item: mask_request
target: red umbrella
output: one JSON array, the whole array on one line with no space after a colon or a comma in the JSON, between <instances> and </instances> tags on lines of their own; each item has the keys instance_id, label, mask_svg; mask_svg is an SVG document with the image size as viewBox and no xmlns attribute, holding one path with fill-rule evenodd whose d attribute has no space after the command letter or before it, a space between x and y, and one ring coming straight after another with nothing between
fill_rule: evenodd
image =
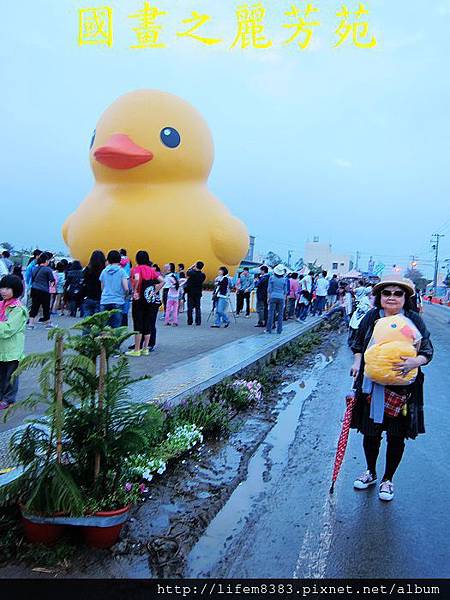
<instances>
[{"instance_id":1,"label":"red umbrella","mask_svg":"<svg viewBox=\"0 0 450 600\"><path fill-rule=\"evenodd\" d=\"M331 495L334 491L334 486L340 470L346 450L348 439L352 415L353 408L356 402L355 394L353 390L346 396L346 401L347 405L343 420L342 428L338 443L335 460L331 486L329 491Z\"/></svg>"}]
</instances>

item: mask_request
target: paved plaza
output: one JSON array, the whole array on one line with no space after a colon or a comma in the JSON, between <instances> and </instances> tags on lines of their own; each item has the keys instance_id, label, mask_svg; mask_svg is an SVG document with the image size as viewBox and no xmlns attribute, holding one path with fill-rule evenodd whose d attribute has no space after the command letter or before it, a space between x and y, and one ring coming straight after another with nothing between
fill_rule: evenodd
<instances>
[{"instance_id":1,"label":"paved plaza","mask_svg":"<svg viewBox=\"0 0 450 600\"><path fill-rule=\"evenodd\" d=\"M179 327L166 326L159 316L157 323L157 339L155 351L145 357L129 358L132 377L140 377L145 375L154 376L171 367L175 364L189 359L201 353L207 352L235 340L257 333L263 335L262 330L254 327L257 322L257 317L254 312L248 319L242 316L235 320L230 313L231 325L226 329L211 329L210 326L213 322L213 314L207 321L211 311L211 293L205 292L202 301L202 326L188 326L186 312L179 314ZM52 342L47 339L48 330L38 324L34 330L26 332L26 343L25 350L27 354L46 351L52 347ZM37 390L37 370L21 375L17 400L25 399L32 391ZM20 424L26 413L19 408L8 420L6 424L0 421L0 432ZM69 328L79 322L80 318L60 317L54 317L54 323L65 328ZM129 342L123 344L122 350L126 350L128 345L132 343L135 338L131 337ZM132 321L130 317L130 330L132 330Z\"/></svg>"}]
</instances>

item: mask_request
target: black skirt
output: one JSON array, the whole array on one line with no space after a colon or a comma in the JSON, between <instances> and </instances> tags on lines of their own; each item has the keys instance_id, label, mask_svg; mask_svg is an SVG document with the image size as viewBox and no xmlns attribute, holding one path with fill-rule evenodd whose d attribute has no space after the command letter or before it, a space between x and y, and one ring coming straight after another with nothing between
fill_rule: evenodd
<instances>
[{"instance_id":1,"label":"black skirt","mask_svg":"<svg viewBox=\"0 0 450 600\"><path fill-rule=\"evenodd\" d=\"M370 404L367 400L367 394L361 394L354 409L352 423L352 427L355 428L364 435L371 436L378 436L384 431L394 436L408 437L408 433L410 422L409 416L405 416L400 413L397 417L393 417L385 414L382 423L375 423L370 416Z\"/></svg>"},{"instance_id":2,"label":"black skirt","mask_svg":"<svg viewBox=\"0 0 450 600\"><path fill-rule=\"evenodd\" d=\"M415 400L410 398L408 402L408 411L406 416L401 413L396 417L391 417L385 414L382 423L375 423L370 417L370 404L367 400L367 394L359 393L357 397L356 405L353 409L351 427L357 430L364 435L372 436L379 436L384 430L391 435L414 439L418 434L425 433L425 428L423 418L423 405L419 405Z\"/></svg>"}]
</instances>

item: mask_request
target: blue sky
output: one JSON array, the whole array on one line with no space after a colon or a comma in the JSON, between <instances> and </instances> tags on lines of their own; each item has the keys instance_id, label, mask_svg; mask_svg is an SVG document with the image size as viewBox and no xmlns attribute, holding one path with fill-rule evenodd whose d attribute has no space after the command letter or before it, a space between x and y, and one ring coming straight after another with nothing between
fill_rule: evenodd
<instances>
[{"instance_id":1,"label":"blue sky","mask_svg":"<svg viewBox=\"0 0 450 600\"><path fill-rule=\"evenodd\" d=\"M298 257L308 236L331 241L336 251L362 251L363 263L371 252L386 262L404 262L411 253L430 261L430 234L440 231L448 233L442 242L442 258L450 258L449 162L450 132L450 81L448 75L450 1L384 0L366 2L371 30L378 38L378 47L367 51L346 45L333 50L338 11L343 0L315 0L321 23L307 52L281 45L286 36L284 13L292 3L279 0L266 1L266 33L274 42L270 50L229 50L236 31L234 9L240 3L229 0L160 0L154 4L167 13L161 35L169 47L161 50L130 50L135 40L129 15L142 7L142 0L28 0L3 6L0 21L0 60L2 68L2 175L0 185L2 212L0 238L22 245L36 245L62 250L61 224L85 197L93 183L88 161L88 147L94 125L105 108L120 94L138 88L156 88L177 94L195 105L208 121L215 141L215 160L209 184L212 190L257 236L257 250L274 250L285 256L290 248ZM77 46L78 8L109 5L114 9L114 44L112 48ZM213 48L174 36L193 9L211 16L210 33L224 38L225 43ZM358 2L345 3L354 11Z\"/></svg>"}]
</instances>

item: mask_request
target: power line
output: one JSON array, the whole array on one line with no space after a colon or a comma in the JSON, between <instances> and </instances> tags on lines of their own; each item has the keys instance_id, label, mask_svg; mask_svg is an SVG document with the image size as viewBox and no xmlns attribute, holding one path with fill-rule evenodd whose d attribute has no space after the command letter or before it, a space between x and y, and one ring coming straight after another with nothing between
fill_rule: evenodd
<instances>
[{"instance_id":1,"label":"power line","mask_svg":"<svg viewBox=\"0 0 450 600\"><path fill-rule=\"evenodd\" d=\"M447 229L450 225L450 217L442 226L438 228L438 232L441 233Z\"/></svg>"},{"instance_id":2,"label":"power line","mask_svg":"<svg viewBox=\"0 0 450 600\"><path fill-rule=\"evenodd\" d=\"M439 264L439 246L440 238L445 236L442 234L437 233L432 235L432 244L434 241L434 245L432 247L435 251L435 260L434 273L433 286L436 293L437 284L437 280Z\"/></svg>"}]
</instances>

